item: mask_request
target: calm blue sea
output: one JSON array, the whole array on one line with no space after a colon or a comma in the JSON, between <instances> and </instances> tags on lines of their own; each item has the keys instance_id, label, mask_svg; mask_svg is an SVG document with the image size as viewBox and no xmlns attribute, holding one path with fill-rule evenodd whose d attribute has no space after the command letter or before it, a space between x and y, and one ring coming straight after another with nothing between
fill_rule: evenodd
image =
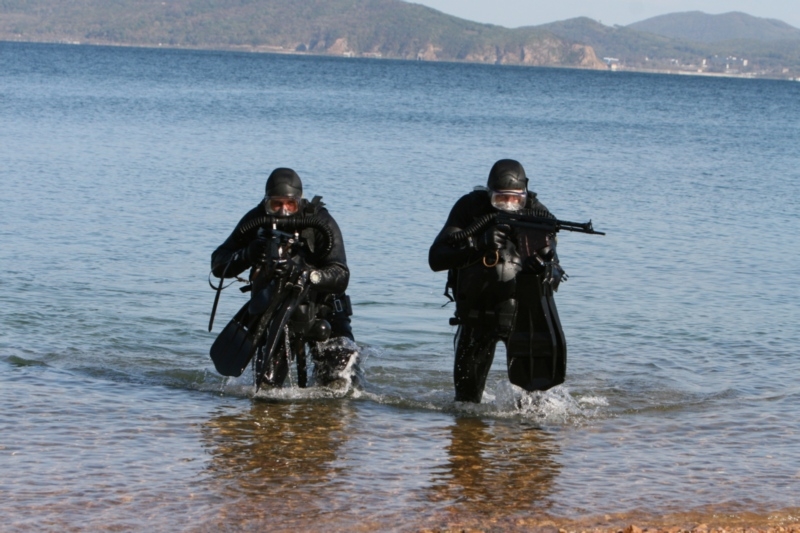
<instances>
[{"instance_id":1,"label":"calm blue sea","mask_svg":"<svg viewBox=\"0 0 800 533\"><path fill-rule=\"evenodd\" d=\"M574 528L639 522L794 521L800 514L800 82L278 55L0 43L0 508L3 530L246 530L413 531L424 528L530 529L545 523ZM265 178L277 166L291 166L302 175L308 196L320 194L343 230L351 272L354 331L360 350L365 380L346 392L292 387L254 397L249 374L232 381L217 376L207 352L216 334L246 298L233 286L223 293L214 332L206 331L214 294L207 282L210 254L262 195ZM484 182L493 161L506 157L521 160L540 199L561 219L593 222L606 236L560 234L559 255L570 278L556 295L569 349L566 384L543 394L527 395L507 384L501 347L480 406L453 403L451 305L444 306L444 274L428 270L427 250L457 198Z\"/></svg>"}]
</instances>

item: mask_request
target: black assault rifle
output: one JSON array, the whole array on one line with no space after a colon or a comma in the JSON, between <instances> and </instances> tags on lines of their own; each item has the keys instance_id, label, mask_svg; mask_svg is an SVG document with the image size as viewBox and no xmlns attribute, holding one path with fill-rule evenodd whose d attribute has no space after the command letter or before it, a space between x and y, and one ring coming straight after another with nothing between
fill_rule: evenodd
<instances>
[{"instance_id":1,"label":"black assault rifle","mask_svg":"<svg viewBox=\"0 0 800 533\"><path fill-rule=\"evenodd\" d=\"M579 223L560 220L552 218L521 214L497 213L495 216L496 224L506 224L512 226L523 227L533 229L540 229L552 232L557 232L561 230L591 234L605 235L606 233L594 230L591 220L584 223Z\"/></svg>"},{"instance_id":2,"label":"black assault rifle","mask_svg":"<svg viewBox=\"0 0 800 533\"><path fill-rule=\"evenodd\" d=\"M513 227L518 227L543 230L552 233L562 230L591 234L605 235L605 232L596 231L593 227L591 220L584 223L579 223L559 220L551 216L543 216L536 214L498 212L488 214L478 218L463 230L452 233L448 237L448 241L452 244L457 244L465 241L490 225L507 225Z\"/></svg>"}]
</instances>

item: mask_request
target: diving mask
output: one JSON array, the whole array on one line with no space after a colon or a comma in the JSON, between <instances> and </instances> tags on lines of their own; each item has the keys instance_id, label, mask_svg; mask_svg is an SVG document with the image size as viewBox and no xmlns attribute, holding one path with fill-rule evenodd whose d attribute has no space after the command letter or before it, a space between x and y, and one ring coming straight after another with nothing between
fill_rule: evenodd
<instances>
[{"instance_id":1,"label":"diving mask","mask_svg":"<svg viewBox=\"0 0 800 533\"><path fill-rule=\"evenodd\" d=\"M527 200L527 191L523 190L505 190L503 191L490 191L490 201L492 206L497 209L508 212L515 212L525 207Z\"/></svg>"},{"instance_id":2,"label":"diving mask","mask_svg":"<svg viewBox=\"0 0 800 533\"><path fill-rule=\"evenodd\" d=\"M283 197L274 196L270 197L266 197L264 201L265 209L268 215L283 216L288 216L296 214L300 208L300 199L293 197Z\"/></svg>"}]
</instances>

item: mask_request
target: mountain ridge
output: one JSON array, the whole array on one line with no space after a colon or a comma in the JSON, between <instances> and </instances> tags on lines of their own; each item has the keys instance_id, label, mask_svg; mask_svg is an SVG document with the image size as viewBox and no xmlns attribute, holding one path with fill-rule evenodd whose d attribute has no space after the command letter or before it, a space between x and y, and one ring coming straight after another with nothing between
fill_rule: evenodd
<instances>
[{"instance_id":1,"label":"mountain ridge","mask_svg":"<svg viewBox=\"0 0 800 533\"><path fill-rule=\"evenodd\" d=\"M628 25L625 27L675 39L707 43L743 40L763 41L800 40L800 30L780 20L754 17L743 12L730 12L716 15L712 15L697 11L666 14L654 17Z\"/></svg>"},{"instance_id":2,"label":"mountain ridge","mask_svg":"<svg viewBox=\"0 0 800 533\"><path fill-rule=\"evenodd\" d=\"M74 0L68 4L51 0L0 0L0 40L69 41L93 44L117 44L232 49L414 59L462 61L540 66L564 66L590 68L606 68L590 48L578 43L568 42L546 31L533 29L521 32L496 26L468 21L447 15L427 7L398 0L277 0L118 0L112 4L102 0Z\"/></svg>"},{"instance_id":3,"label":"mountain ridge","mask_svg":"<svg viewBox=\"0 0 800 533\"><path fill-rule=\"evenodd\" d=\"M742 38L722 41L704 42L682 39L640 30L640 23L624 26L607 26L586 17L579 17L538 26L564 39L576 40L592 47L598 56L605 59L612 69L627 70L650 70L681 73L800 79L800 39L760 40ZM746 21L766 20L746 15ZM721 20L712 15L710 20Z\"/></svg>"},{"instance_id":4,"label":"mountain ridge","mask_svg":"<svg viewBox=\"0 0 800 533\"><path fill-rule=\"evenodd\" d=\"M116 0L112 3L105 0L0 0L0 40L234 50L441 61L457 61L515 65L624 70L640 70L785 78L800 75L800 30L781 22L738 13L715 15L693 12L659 16L626 26L607 26L586 17L512 29L460 19L428 7L399 0ZM688 39L675 33L709 24L739 38L722 40Z\"/></svg>"}]
</instances>

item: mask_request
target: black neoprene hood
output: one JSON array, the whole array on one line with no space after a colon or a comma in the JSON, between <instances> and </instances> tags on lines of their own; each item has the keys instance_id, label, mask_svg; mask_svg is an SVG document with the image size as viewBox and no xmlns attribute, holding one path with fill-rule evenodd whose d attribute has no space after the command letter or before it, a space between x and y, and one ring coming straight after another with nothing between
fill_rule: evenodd
<instances>
[{"instance_id":1,"label":"black neoprene hood","mask_svg":"<svg viewBox=\"0 0 800 533\"><path fill-rule=\"evenodd\" d=\"M520 190L527 190L528 179L522 166L518 161L509 159L501 159L496 162L491 169L488 178L487 187L493 191Z\"/></svg>"},{"instance_id":2,"label":"black neoprene hood","mask_svg":"<svg viewBox=\"0 0 800 533\"><path fill-rule=\"evenodd\" d=\"M302 197L302 183L298 174L293 170L289 168L276 168L270 175L266 183L266 197L291 197L298 198Z\"/></svg>"}]
</instances>

